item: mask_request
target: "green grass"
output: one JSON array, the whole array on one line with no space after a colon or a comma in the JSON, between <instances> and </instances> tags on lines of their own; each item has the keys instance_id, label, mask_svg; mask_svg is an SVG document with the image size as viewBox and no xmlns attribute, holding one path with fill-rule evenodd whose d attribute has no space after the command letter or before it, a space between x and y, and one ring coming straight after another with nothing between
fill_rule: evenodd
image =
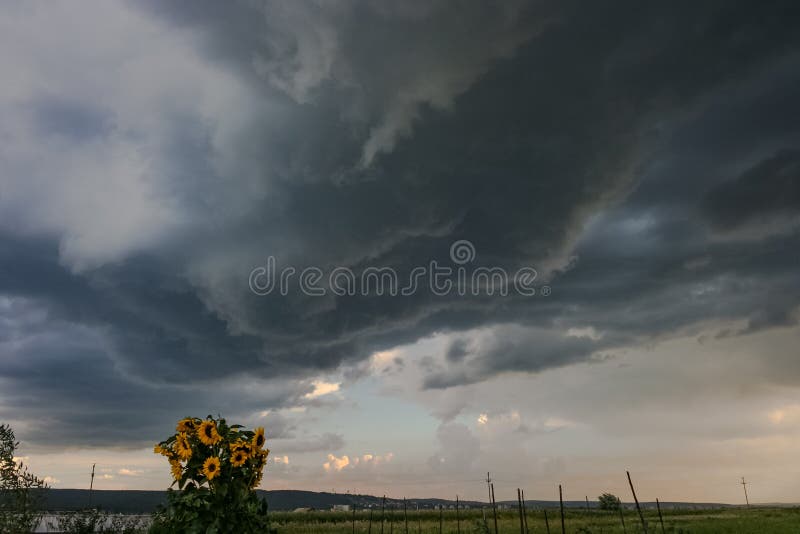
<instances>
[{"instance_id":1,"label":"green grass","mask_svg":"<svg viewBox=\"0 0 800 534\"><path fill-rule=\"evenodd\" d=\"M665 532L700 534L710 533L797 534L800 530L800 508L756 508L750 509L736 508L716 510L674 510L664 511ZM304 533L344 534L353 532L352 512L311 512L305 513L275 512L270 514L273 527L277 528L278 534L299 534ZM566 511L565 522L567 533L607 534L623 532L618 512L583 511ZM438 534L439 530L439 511L425 511L408 513L408 533ZM403 511L386 512L386 519L381 530L380 509L373 511L371 534L406 534ZM483 523L483 512L479 510L461 511L460 532L464 534L483 531L477 527ZM498 511L499 533L515 534L520 532L518 511ZM546 533L543 511L528 510L528 528L531 533ZM624 515L628 534L642 533L640 521L636 511L626 511ZM457 534L456 512L448 510L443 513L443 534ZM651 534L661 534L661 528L656 510L646 510L645 517ZM369 533L369 512L359 511L356 515L355 533ZM560 517L557 509L549 509L550 531L554 534L561 533ZM488 532L494 533L494 523L491 512L487 510Z\"/></svg>"}]
</instances>

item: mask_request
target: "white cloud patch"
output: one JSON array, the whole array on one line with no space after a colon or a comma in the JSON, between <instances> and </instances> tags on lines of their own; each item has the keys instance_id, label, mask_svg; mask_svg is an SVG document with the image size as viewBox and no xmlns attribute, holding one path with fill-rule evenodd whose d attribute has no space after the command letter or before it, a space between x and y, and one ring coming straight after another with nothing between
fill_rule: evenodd
<instances>
[{"instance_id":1,"label":"white cloud patch","mask_svg":"<svg viewBox=\"0 0 800 534\"><path fill-rule=\"evenodd\" d=\"M341 383L330 382L326 382L321 380L316 380L312 382L313 388L314 388L312 392L306 394L304 398L311 399L316 398L333 393L338 392L340 388Z\"/></svg>"},{"instance_id":2,"label":"white cloud patch","mask_svg":"<svg viewBox=\"0 0 800 534\"><path fill-rule=\"evenodd\" d=\"M800 404L792 404L775 409L768 412L767 417L772 424L776 425L796 425L800 420Z\"/></svg>"},{"instance_id":3,"label":"white cloud patch","mask_svg":"<svg viewBox=\"0 0 800 534\"><path fill-rule=\"evenodd\" d=\"M383 455L375 455L370 453L366 453L360 456L351 457L346 455L339 457L328 453L327 460L323 465L324 471L329 473L338 472L345 470L358 470L371 469L383 464L391 462L395 456L391 451Z\"/></svg>"},{"instance_id":4,"label":"white cloud patch","mask_svg":"<svg viewBox=\"0 0 800 534\"><path fill-rule=\"evenodd\" d=\"M86 24L87 12L68 2L52 2L44 9L33 7L0 11L0 70L16 74L6 79L0 92L0 130L4 191L0 199L0 227L31 235L56 236L60 241L62 263L77 271L92 268L159 245L212 214L229 211L225 204L235 198L241 209L249 192L243 181L199 202L193 190L180 185L192 180L196 187L213 187L213 174L237 159L228 153L244 115L239 106L247 102L259 109L244 86L224 70L202 60L185 35L167 31L155 21L114 2L91 2L91 18L104 24ZM195 169L177 167L170 151L197 152ZM205 170L199 162L208 157L211 168Z\"/></svg>"},{"instance_id":5,"label":"white cloud patch","mask_svg":"<svg viewBox=\"0 0 800 534\"><path fill-rule=\"evenodd\" d=\"M566 336L571 337L583 337L588 338L595 341L602 339L603 335L602 333L597 331L594 327L589 326L578 328L577 327L569 328L566 332Z\"/></svg>"}]
</instances>

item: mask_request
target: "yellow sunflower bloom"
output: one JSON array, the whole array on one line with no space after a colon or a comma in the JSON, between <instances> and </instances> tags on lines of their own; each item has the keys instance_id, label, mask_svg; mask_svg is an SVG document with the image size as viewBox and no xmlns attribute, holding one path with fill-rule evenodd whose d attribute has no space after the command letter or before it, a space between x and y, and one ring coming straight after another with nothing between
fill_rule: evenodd
<instances>
[{"instance_id":1,"label":"yellow sunflower bloom","mask_svg":"<svg viewBox=\"0 0 800 534\"><path fill-rule=\"evenodd\" d=\"M208 446L213 446L222 439L218 432L214 421L206 420L199 424L197 435L202 443Z\"/></svg>"},{"instance_id":2,"label":"yellow sunflower bloom","mask_svg":"<svg viewBox=\"0 0 800 534\"><path fill-rule=\"evenodd\" d=\"M240 451L244 453L248 458L252 451L251 443L241 440L237 440L229 445L231 453L236 453L234 452Z\"/></svg>"},{"instance_id":3,"label":"yellow sunflower bloom","mask_svg":"<svg viewBox=\"0 0 800 534\"><path fill-rule=\"evenodd\" d=\"M245 464L248 458L247 454L246 454L241 450L236 450L231 457L231 465L235 467L239 467Z\"/></svg>"},{"instance_id":4,"label":"yellow sunflower bloom","mask_svg":"<svg viewBox=\"0 0 800 534\"><path fill-rule=\"evenodd\" d=\"M188 437L185 433L179 433L176 438L175 445L175 451L179 457L183 460L188 460L191 458L192 454L191 446L189 442Z\"/></svg>"},{"instance_id":5,"label":"yellow sunflower bloom","mask_svg":"<svg viewBox=\"0 0 800 534\"><path fill-rule=\"evenodd\" d=\"M153 450L155 454L159 454L168 458L174 457L174 453L170 448L164 447L159 444L155 446Z\"/></svg>"},{"instance_id":6,"label":"yellow sunflower bloom","mask_svg":"<svg viewBox=\"0 0 800 534\"><path fill-rule=\"evenodd\" d=\"M196 421L191 418L186 418L179 421L176 427L176 431L179 432L191 433L196 429L197 425Z\"/></svg>"},{"instance_id":7,"label":"yellow sunflower bloom","mask_svg":"<svg viewBox=\"0 0 800 534\"><path fill-rule=\"evenodd\" d=\"M251 442L254 449L259 450L263 447L265 443L264 429L263 427L259 427L255 429L255 434Z\"/></svg>"},{"instance_id":8,"label":"yellow sunflower bloom","mask_svg":"<svg viewBox=\"0 0 800 534\"><path fill-rule=\"evenodd\" d=\"M171 471L173 478L177 481L181 479L183 473L182 466L177 460L170 460Z\"/></svg>"},{"instance_id":9,"label":"yellow sunflower bloom","mask_svg":"<svg viewBox=\"0 0 800 534\"><path fill-rule=\"evenodd\" d=\"M219 458L211 456L205 461L203 466L202 473L209 481L214 479L218 475L220 471L220 462Z\"/></svg>"}]
</instances>

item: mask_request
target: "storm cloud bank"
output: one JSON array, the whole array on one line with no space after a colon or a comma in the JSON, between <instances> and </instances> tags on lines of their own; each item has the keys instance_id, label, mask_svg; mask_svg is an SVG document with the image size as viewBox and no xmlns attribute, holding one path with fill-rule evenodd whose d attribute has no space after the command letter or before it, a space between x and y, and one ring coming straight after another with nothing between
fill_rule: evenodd
<instances>
[{"instance_id":1,"label":"storm cloud bank","mask_svg":"<svg viewBox=\"0 0 800 534\"><path fill-rule=\"evenodd\" d=\"M19 422L29 439L42 444L55 431L64 444L138 445L151 441L155 427L203 404L209 411L242 414L307 403L315 376L358 367L374 353L445 331L459 338L420 388L446 389L508 373L533 372L609 356L618 350L725 320L741 325L718 335L734 336L798 323L800 107L800 28L796 3L546 3L509 2L500 7L471 2L335 3L243 2L199 2L10 4L0 14L0 67L5 74L0 99L0 418ZM450 244L468 239L478 251L473 266L534 267L554 291L548 297L435 295L421 291L409 296L253 295L247 277L270 254L285 266L362 269L385 265L404 273L433 260L451 265Z\"/></svg>"}]
</instances>

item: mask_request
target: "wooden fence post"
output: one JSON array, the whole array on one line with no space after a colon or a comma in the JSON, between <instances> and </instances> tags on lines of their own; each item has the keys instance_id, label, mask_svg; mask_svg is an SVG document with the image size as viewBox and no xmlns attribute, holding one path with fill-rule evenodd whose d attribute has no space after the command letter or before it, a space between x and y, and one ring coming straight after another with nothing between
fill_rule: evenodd
<instances>
[{"instance_id":1,"label":"wooden fence post","mask_svg":"<svg viewBox=\"0 0 800 534\"><path fill-rule=\"evenodd\" d=\"M460 527L460 520L459 501L459 497L460 496L456 495L456 509L457 529L457 534L461 534Z\"/></svg>"},{"instance_id":2,"label":"wooden fence post","mask_svg":"<svg viewBox=\"0 0 800 534\"><path fill-rule=\"evenodd\" d=\"M526 505L525 501L524 490L521 491L521 492L524 523L525 530L526 534L529 532L527 520L527 516Z\"/></svg>"},{"instance_id":3,"label":"wooden fence post","mask_svg":"<svg viewBox=\"0 0 800 534\"><path fill-rule=\"evenodd\" d=\"M550 527L547 512L546 508L545 510L544 508L544 515L546 530L547 534L551 534Z\"/></svg>"},{"instance_id":4,"label":"wooden fence post","mask_svg":"<svg viewBox=\"0 0 800 534\"><path fill-rule=\"evenodd\" d=\"M386 496L384 495L382 500L381 515L381 534L383 534L384 530L385 512L385 508Z\"/></svg>"},{"instance_id":5,"label":"wooden fence post","mask_svg":"<svg viewBox=\"0 0 800 534\"><path fill-rule=\"evenodd\" d=\"M407 504L405 496L403 501L404 507L404 512L405 530L405 534L408 534L408 525Z\"/></svg>"},{"instance_id":6,"label":"wooden fence post","mask_svg":"<svg viewBox=\"0 0 800 534\"><path fill-rule=\"evenodd\" d=\"M519 516L520 530L520 534L525 534L524 525L524 521L522 507L522 503L521 492L520 488L517 489L518 497L518 508Z\"/></svg>"},{"instance_id":7,"label":"wooden fence post","mask_svg":"<svg viewBox=\"0 0 800 534\"><path fill-rule=\"evenodd\" d=\"M629 483L634 499L635 503L642 525L644 533L647 534L647 525L637 498L634 487L632 483L631 477L629 471L626 471L627 476Z\"/></svg>"},{"instance_id":8,"label":"wooden fence post","mask_svg":"<svg viewBox=\"0 0 800 534\"><path fill-rule=\"evenodd\" d=\"M562 534L566 534L564 513L563 498L562 487L560 483L559 485L559 492L560 510L561 526Z\"/></svg>"},{"instance_id":9,"label":"wooden fence post","mask_svg":"<svg viewBox=\"0 0 800 534\"><path fill-rule=\"evenodd\" d=\"M493 483L490 484L492 503L494 518L495 534L499 534L497 516L496 503L495 499Z\"/></svg>"},{"instance_id":10,"label":"wooden fence post","mask_svg":"<svg viewBox=\"0 0 800 534\"><path fill-rule=\"evenodd\" d=\"M656 501L659 518L661 527L662 534L665 534L665 530L663 518L660 506L660 503L658 498L656 498Z\"/></svg>"}]
</instances>

